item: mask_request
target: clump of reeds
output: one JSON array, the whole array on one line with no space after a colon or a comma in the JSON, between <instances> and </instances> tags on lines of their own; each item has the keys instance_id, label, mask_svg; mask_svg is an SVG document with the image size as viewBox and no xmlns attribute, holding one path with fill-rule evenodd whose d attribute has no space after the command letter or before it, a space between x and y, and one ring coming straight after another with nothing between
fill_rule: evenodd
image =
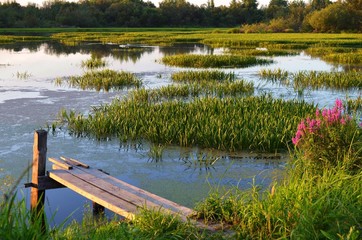
<instances>
[{"instance_id":1,"label":"clump of reeds","mask_svg":"<svg viewBox=\"0 0 362 240\"><path fill-rule=\"evenodd\" d=\"M101 68L106 66L106 61L102 60L101 58L95 57L91 57L90 59L82 61L81 65L83 68L92 69Z\"/></svg>"},{"instance_id":2,"label":"clump of reeds","mask_svg":"<svg viewBox=\"0 0 362 240\"><path fill-rule=\"evenodd\" d=\"M314 57L319 57L326 61L334 63L345 64L358 64L362 63L362 52L361 50L357 48L341 47L314 47L306 49L306 53Z\"/></svg>"},{"instance_id":3,"label":"clump of reeds","mask_svg":"<svg viewBox=\"0 0 362 240\"><path fill-rule=\"evenodd\" d=\"M123 71L120 72L112 70L105 69L100 71L89 71L85 73L81 76L73 76L66 80L70 87L78 87L84 90L87 89L93 89L97 91L108 91L112 89L115 90L119 90L128 87L140 87L142 83L140 79L138 79L136 75L132 73ZM61 85L64 80L60 78L56 80L56 84Z\"/></svg>"},{"instance_id":4,"label":"clump of reeds","mask_svg":"<svg viewBox=\"0 0 362 240\"><path fill-rule=\"evenodd\" d=\"M78 136L93 136L99 139L115 136L125 138L129 140L142 139L157 143L177 144L181 146L196 146L234 151L239 150L276 151L280 149L286 149L296 127L301 118L315 111L315 107L302 101L285 101L278 99L274 99L269 96L261 96L259 97L231 98L232 97L220 98L213 97L197 98L187 102L181 101L167 101L159 102L141 101L132 99L116 100L109 104L96 108L87 116L70 111L70 112L63 111L61 121L68 126L69 131Z\"/></svg>"},{"instance_id":5,"label":"clump of reeds","mask_svg":"<svg viewBox=\"0 0 362 240\"><path fill-rule=\"evenodd\" d=\"M279 68L277 69L271 70L273 69L262 69L259 71L259 75L263 78L274 83L282 83L286 85L288 84L287 80L288 80L289 75L288 71L283 70Z\"/></svg>"},{"instance_id":6,"label":"clump of reeds","mask_svg":"<svg viewBox=\"0 0 362 240\"><path fill-rule=\"evenodd\" d=\"M148 154L150 162L151 161L153 161L158 162L162 160L162 156L165 148L165 146L160 144L153 144L152 146L151 144Z\"/></svg>"},{"instance_id":7,"label":"clump of reeds","mask_svg":"<svg viewBox=\"0 0 362 240\"><path fill-rule=\"evenodd\" d=\"M183 54L177 55L167 56L163 57L161 61L166 65L183 67L198 68L240 68L252 66L257 65L262 65L269 64L273 62L272 60L264 59L257 58L252 56L246 56L224 55L200 55Z\"/></svg>"},{"instance_id":8,"label":"clump of reeds","mask_svg":"<svg viewBox=\"0 0 362 240\"><path fill-rule=\"evenodd\" d=\"M237 48L233 48L228 50L225 52L231 54L236 55L255 56L292 56L297 55L300 53L298 51L294 51L281 49L265 48L252 48L254 49L247 48L243 48L239 49Z\"/></svg>"},{"instance_id":9,"label":"clump of reeds","mask_svg":"<svg viewBox=\"0 0 362 240\"><path fill-rule=\"evenodd\" d=\"M259 74L262 78L275 83L275 82L280 83L288 87L292 87L296 90L309 88L316 90L325 88L326 89L345 90L354 89L358 89L358 90L362 88L362 72L360 71L334 72L303 71L301 71L294 73L289 73L280 69L274 70L261 70Z\"/></svg>"},{"instance_id":10,"label":"clump of reeds","mask_svg":"<svg viewBox=\"0 0 362 240\"><path fill-rule=\"evenodd\" d=\"M209 81L234 81L236 78L235 73L231 72L227 73L223 71L215 70L205 70L201 71L181 71L174 73L170 76L173 81L182 82L193 82L206 80Z\"/></svg>"},{"instance_id":11,"label":"clump of reeds","mask_svg":"<svg viewBox=\"0 0 362 240\"><path fill-rule=\"evenodd\" d=\"M30 78L32 75L32 74L27 71L21 72L18 71L16 74L16 77L21 80L25 80Z\"/></svg>"}]
</instances>

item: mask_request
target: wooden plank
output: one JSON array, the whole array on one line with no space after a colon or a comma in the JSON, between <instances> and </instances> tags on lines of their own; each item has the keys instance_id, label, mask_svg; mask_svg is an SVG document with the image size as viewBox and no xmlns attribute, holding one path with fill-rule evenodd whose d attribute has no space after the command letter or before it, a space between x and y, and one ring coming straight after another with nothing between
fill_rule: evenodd
<instances>
[{"instance_id":1,"label":"wooden plank","mask_svg":"<svg viewBox=\"0 0 362 240\"><path fill-rule=\"evenodd\" d=\"M72 166L65 162L54 158L49 158L49 161L60 167L60 168L68 170L73 168Z\"/></svg>"},{"instance_id":2,"label":"wooden plank","mask_svg":"<svg viewBox=\"0 0 362 240\"><path fill-rule=\"evenodd\" d=\"M136 206L117 197L99 188L94 186L71 174L66 170L54 170L48 172L50 178L51 178L69 188L92 201L97 203L124 217L128 219L134 219L134 214L138 210Z\"/></svg>"},{"instance_id":3,"label":"wooden plank","mask_svg":"<svg viewBox=\"0 0 362 240\"><path fill-rule=\"evenodd\" d=\"M75 167L68 172L73 175L92 185L101 189L116 197L128 202L138 207L142 208L146 207L147 208L159 209L161 207L165 208L163 210L169 212L173 210L171 209L155 203L154 202L144 198L141 196L134 194L108 182L92 174L87 171L88 169L79 168ZM178 212L174 211L173 214L179 214ZM105 175L103 172L100 173Z\"/></svg>"},{"instance_id":4,"label":"wooden plank","mask_svg":"<svg viewBox=\"0 0 362 240\"><path fill-rule=\"evenodd\" d=\"M106 183L110 185L115 186L123 191L130 193L139 197L139 198L146 199L147 203L151 202L157 205L179 214L186 216L190 216L195 215L195 211L191 209L154 194L140 188L136 187L116 178L106 174L98 170L92 168L86 169L82 169L78 168L77 169L92 175L98 178L98 181L102 180L106 182ZM76 169L75 166L74 170Z\"/></svg>"},{"instance_id":5,"label":"wooden plank","mask_svg":"<svg viewBox=\"0 0 362 240\"><path fill-rule=\"evenodd\" d=\"M83 163L77 160L71 158L63 157L64 156L60 157L62 160L72 165L76 166L80 166L85 168L89 168L89 165Z\"/></svg>"}]
</instances>

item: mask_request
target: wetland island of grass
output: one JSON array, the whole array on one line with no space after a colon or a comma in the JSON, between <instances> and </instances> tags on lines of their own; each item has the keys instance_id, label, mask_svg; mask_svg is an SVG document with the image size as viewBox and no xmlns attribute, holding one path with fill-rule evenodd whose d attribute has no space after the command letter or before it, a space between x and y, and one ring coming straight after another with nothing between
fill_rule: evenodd
<instances>
[{"instance_id":1,"label":"wetland island of grass","mask_svg":"<svg viewBox=\"0 0 362 240\"><path fill-rule=\"evenodd\" d=\"M362 135L361 111L362 75L362 34L345 34L288 33L240 34L227 29L159 30L116 29L105 31L69 31L63 29L40 38L23 37L19 43L19 36L0 36L2 49L16 44L42 47L45 41L50 51L61 53L63 48L69 51L85 51L88 55L76 64L76 73L45 78L64 92L71 90L78 94L87 94L88 98L112 94L108 100L81 109L71 104L53 112L54 120L41 123L56 135L63 135L79 141L94 140L99 144L116 141L119 146L129 149L137 145L145 146L150 165L162 164L169 155L177 155L181 150L170 153L171 149L192 149L202 154L192 159L179 156L189 168L210 169L225 160L251 161L262 158L269 163L281 158L286 159L281 172L265 186L255 182L244 188L236 184L213 187L206 197L194 204L198 218L204 219L205 223L219 223L222 229L214 233L199 230L190 224L161 212L144 210L132 221L101 219L94 221L86 215L81 223L74 222L63 227L48 228L43 233L37 220L31 227L28 222L30 216L24 202L8 195L0 205L0 238L55 239L97 239L101 238L118 239L351 239L360 239L362 235ZM151 56L152 67L139 69L134 68L146 56ZM24 85L37 76L35 71L28 78L21 80ZM9 63L0 61L0 69L10 68ZM316 60L325 70L315 69ZM91 153L85 153L85 158L92 158Z\"/></svg>"}]
</instances>

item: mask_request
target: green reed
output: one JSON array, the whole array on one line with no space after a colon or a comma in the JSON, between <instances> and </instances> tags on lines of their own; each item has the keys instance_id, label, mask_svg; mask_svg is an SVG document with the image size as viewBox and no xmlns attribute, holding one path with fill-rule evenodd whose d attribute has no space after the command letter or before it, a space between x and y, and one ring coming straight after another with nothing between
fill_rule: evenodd
<instances>
[{"instance_id":1,"label":"green reed","mask_svg":"<svg viewBox=\"0 0 362 240\"><path fill-rule=\"evenodd\" d=\"M100 71L89 71L85 73L81 76L73 76L66 80L70 87L78 87L84 90L87 89L94 89L97 91L105 90L106 92L110 90L119 90L128 87L140 87L142 83L140 79L137 78L135 74L128 72L122 71L120 72L112 70L105 69ZM60 78L56 80L56 85L62 85L64 80Z\"/></svg>"},{"instance_id":2,"label":"green reed","mask_svg":"<svg viewBox=\"0 0 362 240\"><path fill-rule=\"evenodd\" d=\"M154 161L157 162L162 161L162 157L165 147L164 145L158 144L155 144L151 145L148 153L149 159L150 161Z\"/></svg>"},{"instance_id":3,"label":"green reed","mask_svg":"<svg viewBox=\"0 0 362 240\"><path fill-rule=\"evenodd\" d=\"M83 68L92 69L101 68L106 66L106 61L101 59L102 58L93 57L87 60L82 61L81 65Z\"/></svg>"},{"instance_id":4,"label":"green reed","mask_svg":"<svg viewBox=\"0 0 362 240\"><path fill-rule=\"evenodd\" d=\"M294 51L282 49L256 48L251 49L249 48L233 48L228 50L225 52L231 54L236 55L255 56L292 56L297 55L300 53L298 51Z\"/></svg>"},{"instance_id":5,"label":"green reed","mask_svg":"<svg viewBox=\"0 0 362 240\"><path fill-rule=\"evenodd\" d=\"M348 112L354 113L352 112L358 112L358 111L362 113L362 97L361 95L359 96L355 99L347 99L347 104L346 102Z\"/></svg>"},{"instance_id":6,"label":"green reed","mask_svg":"<svg viewBox=\"0 0 362 240\"><path fill-rule=\"evenodd\" d=\"M196 206L199 216L203 218L208 222L217 222L223 224L231 225L236 233L235 239L351 239L356 240L361 238L362 207L361 207L362 171L354 175L349 175L343 168L326 169L319 173L307 168L299 169L300 164L297 160L295 169L289 169L284 180L272 184L270 190L261 190L255 184L250 190L242 189L229 190L227 193L213 192L207 198Z\"/></svg>"},{"instance_id":7,"label":"green reed","mask_svg":"<svg viewBox=\"0 0 362 240\"><path fill-rule=\"evenodd\" d=\"M30 78L32 75L32 74L27 71L21 72L18 71L16 74L16 77L21 80L25 80Z\"/></svg>"},{"instance_id":8,"label":"green reed","mask_svg":"<svg viewBox=\"0 0 362 240\"><path fill-rule=\"evenodd\" d=\"M288 85L288 78L290 74L286 71L279 68L273 70L271 69L262 69L259 71L259 75L264 79L265 79L274 83L283 83L283 85Z\"/></svg>"},{"instance_id":9,"label":"green reed","mask_svg":"<svg viewBox=\"0 0 362 240\"><path fill-rule=\"evenodd\" d=\"M231 97L221 98L210 97L198 98L186 102L177 100L158 102L142 101L131 99L115 100L111 103L98 107L94 107L88 116L78 114L73 111L62 111L60 121L68 126L68 130L77 136L89 136L104 139L115 136L127 140L143 139L155 143L175 144L182 146L196 146L234 151L241 150L276 151L280 149L286 149L294 133L294 130L302 118L315 111L315 107L302 101L285 101L267 96L258 97L232 98Z\"/></svg>"},{"instance_id":10,"label":"green reed","mask_svg":"<svg viewBox=\"0 0 362 240\"><path fill-rule=\"evenodd\" d=\"M177 55L167 56L163 57L161 61L166 65L182 67L197 68L234 68L238 67L239 68L252 66L257 65L262 65L269 64L273 62L273 60L261 59L251 56L224 55L197 55L185 54L181 54Z\"/></svg>"},{"instance_id":11,"label":"green reed","mask_svg":"<svg viewBox=\"0 0 362 240\"><path fill-rule=\"evenodd\" d=\"M275 83L279 83L288 87L292 87L296 90L310 88L315 90L322 89L346 90L353 89L358 89L358 90L362 88L362 71L332 72L328 72L306 71L301 71L294 73L289 73L280 69L272 70L268 70L262 69L259 74L262 78Z\"/></svg>"},{"instance_id":12,"label":"green reed","mask_svg":"<svg viewBox=\"0 0 362 240\"><path fill-rule=\"evenodd\" d=\"M324 60L328 62L343 64L361 64L362 62L362 50L357 48L353 48L333 47L314 47L306 49L306 53L314 57L320 57Z\"/></svg>"},{"instance_id":13,"label":"green reed","mask_svg":"<svg viewBox=\"0 0 362 240\"><path fill-rule=\"evenodd\" d=\"M232 82L226 82L222 83L218 82L214 83L209 81L203 80L203 81L188 83L190 84L171 85L163 86L159 88L150 90L142 89L138 89L129 93L130 97L134 101L149 101L151 102L164 101L172 99L176 100L179 99L184 99L207 96L216 96L220 97L229 96L251 96L254 92L254 87L253 83L244 80L240 80Z\"/></svg>"},{"instance_id":14,"label":"green reed","mask_svg":"<svg viewBox=\"0 0 362 240\"><path fill-rule=\"evenodd\" d=\"M171 77L172 80L178 82L191 82L204 80L213 81L234 81L236 78L235 73L231 72L227 73L222 71L216 70L205 70L201 71L180 71L172 74Z\"/></svg>"}]
</instances>

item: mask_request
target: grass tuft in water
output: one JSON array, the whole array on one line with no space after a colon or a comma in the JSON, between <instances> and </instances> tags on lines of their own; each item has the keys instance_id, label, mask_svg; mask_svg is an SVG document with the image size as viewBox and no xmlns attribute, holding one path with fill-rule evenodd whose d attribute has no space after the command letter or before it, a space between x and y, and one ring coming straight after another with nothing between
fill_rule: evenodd
<instances>
[{"instance_id":1,"label":"grass tuft in water","mask_svg":"<svg viewBox=\"0 0 362 240\"><path fill-rule=\"evenodd\" d=\"M82 61L81 66L83 67L81 68L93 69L105 67L107 65L105 61L100 58L92 56L90 59Z\"/></svg>"},{"instance_id":2,"label":"grass tuft in water","mask_svg":"<svg viewBox=\"0 0 362 240\"><path fill-rule=\"evenodd\" d=\"M240 68L252 66L257 65L262 65L269 64L273 62L273 60L261 59L251 56L224 55L198 55L183 54L177 55L167 56L163 57L161 61L166 65L182 67L197 68Z\"/></svg>"},{"instance_id":3,"label":"grass tuft in water","mask_svg":"<svg viewBox=\"0 0 362 240\"><path fill-rule=\"evenodd\" d=\"M112 89L113 90L118 90L129 87L140 87L142 84L141 80L136 77L133 73L122 71L120 72L112 70L106 69L99 71L87 71L84 75L80 76L73 76L66 80L70 87L78 87L84 90L89 89L93 89L97 91L101 91L102 90L107 92ZM64 80L59 78L55 81L57 85L62 85Z\"/></svg>"}]
</instances>

